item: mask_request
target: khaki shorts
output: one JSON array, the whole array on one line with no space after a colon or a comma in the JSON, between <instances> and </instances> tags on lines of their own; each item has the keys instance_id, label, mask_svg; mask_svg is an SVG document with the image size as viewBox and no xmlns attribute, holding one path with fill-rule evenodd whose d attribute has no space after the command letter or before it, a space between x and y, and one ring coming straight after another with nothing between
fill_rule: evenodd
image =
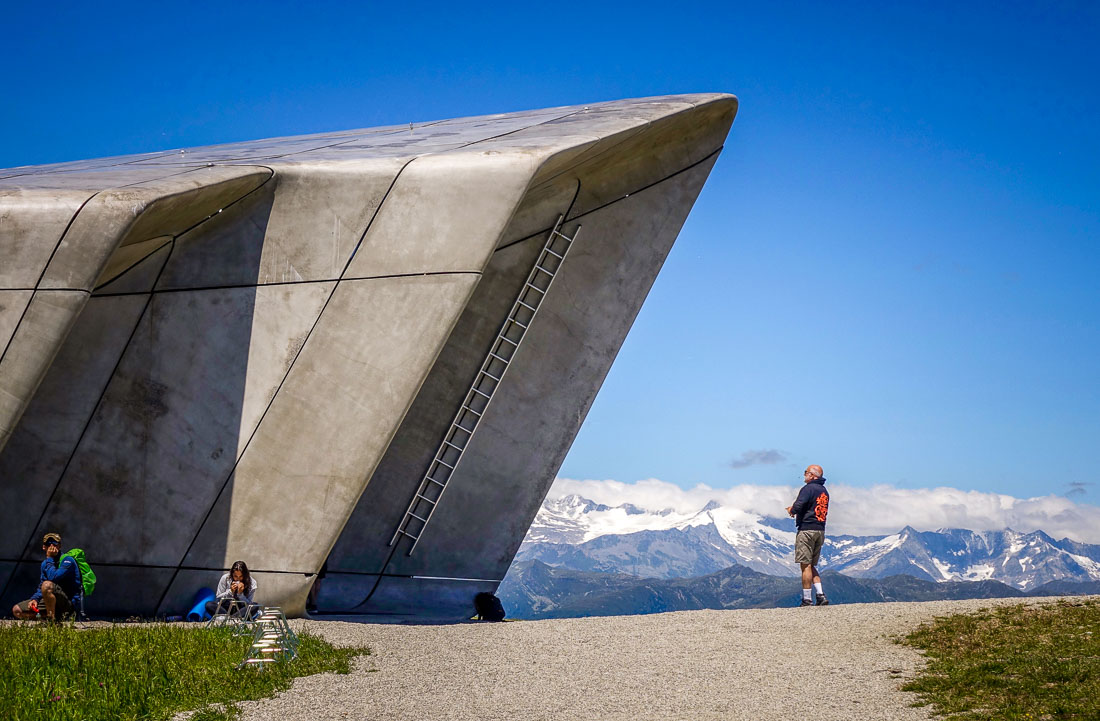
<instances>
[{"instance_id":1,"label":"khaki shorts","mask_svg":"<svg viewBox=\"0 0 1100 721\"><path fill-rule=\"evenodd\" d=\"M68 614L72 613L74 609L71 601L62 589L55 585L54 596L55 594L55 615L59 618ZM35 600L29 599L16 604L21 612L27 615L33 615L35 607L40 617L45 617L46 611L45 601L41 599Z\"/></svg>"},{"instance_id":2,"label":"khaki shorts","mask_svg":"<svg viewBox=\"0 0 1100 721\"><path fill-rule=\"evenodd\" d=\"M824 531L818 530L802 530L797 533L795 545L795 561L800 564L805 564L818 565L824 541Z\"/></svg>"}]
</instances>

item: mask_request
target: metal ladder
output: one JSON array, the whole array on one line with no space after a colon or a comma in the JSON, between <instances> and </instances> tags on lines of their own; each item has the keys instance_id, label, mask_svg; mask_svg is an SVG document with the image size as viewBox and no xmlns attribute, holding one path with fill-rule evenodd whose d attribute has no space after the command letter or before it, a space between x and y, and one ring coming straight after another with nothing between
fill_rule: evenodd
<instances>
[{"instance_id":1,"label":"metal ladder","mask_svg":"<svg viewBox=\"0 0 1100 721\"><path fill-rule=\"evenodd\" d=\"M463 402L443 439L390 543L391 548L403 535L413 541L406 555L411 555L423 533L478 424L516 353L523 338L580 230L579 224L570 238L560 231L565 216L559 216L508 315L464 398Z\"/></svg>"}]
</instances>

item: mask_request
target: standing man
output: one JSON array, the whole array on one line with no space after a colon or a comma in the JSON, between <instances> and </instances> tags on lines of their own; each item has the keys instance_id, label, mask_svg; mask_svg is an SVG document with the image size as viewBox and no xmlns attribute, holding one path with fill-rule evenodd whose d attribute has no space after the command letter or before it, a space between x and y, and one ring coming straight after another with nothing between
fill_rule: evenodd
<instances>
[{"instance_id":1,"label":"standing man","mask_svg":"<svg viewBox=\"0 0 1100 721\"><path fill-rule=\"evenodd\" d=\"M43 550L47 556L40 566L40 582L31 598L16 605L12 610L14 616L19 619L38 619L40 615L48 620L53 620L73 612L82 590L79 567L71 556L67 556L59 562L61 538L58 533L47 533L43 538Z\"/></svg>"},{"instance_id":2,"label":"standing man","mask_svg":"<svg viewBox=\"0 0 1100 721\"><path fill-rule=\"evenodd\" d=\"M824 485L826 480L823 476L823 469L818 465L810 465L804 472L804 485L800 490L796 500L787 510L788 514L796 519L797 532L795 546L795 561L801 565L802 591L801 607L813 605L811 593L811 583L816 595L816 604L821 606L829 603L822 590L821 579L817 569L824 540L824 533L829 502L829 494Z\"/></svg>"}]
</instances>

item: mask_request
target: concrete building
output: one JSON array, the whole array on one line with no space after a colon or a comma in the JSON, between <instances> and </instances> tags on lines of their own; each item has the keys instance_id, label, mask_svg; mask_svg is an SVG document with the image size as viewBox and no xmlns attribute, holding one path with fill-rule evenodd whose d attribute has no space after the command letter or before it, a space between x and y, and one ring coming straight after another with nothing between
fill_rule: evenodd
<instances>
[{"instance_id":1,"label":"concrete building","mask_svg":"<svg viewBox=\"0 0 1100 721\"><path fill-rule=\"evenodd\" d=\"M0 170L0 606L28 597L37 581L42 533L58 530L68 546L83 547L100 579L88 611L99 615L180 613L236 559L246 560L259 583L258 599L300 615L317 570L329 559L319 606L327 612L459 619L471 616L474 593L496 590L726 139L738 105L732 95L708 94L650 98Z\"/></svg>"}]
</instances>

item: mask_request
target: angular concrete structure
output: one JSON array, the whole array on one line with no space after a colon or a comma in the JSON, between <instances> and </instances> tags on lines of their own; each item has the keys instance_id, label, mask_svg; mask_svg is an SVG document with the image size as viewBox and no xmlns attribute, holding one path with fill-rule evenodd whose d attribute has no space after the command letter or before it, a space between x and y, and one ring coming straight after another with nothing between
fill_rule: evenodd
<instances>
[{"instance_id":1,"label":"angular concrete structure","mask_svg":"<svg viewBox=\"0 0 1100 721\"><path fill-rule=\"evenodd\" d=\"M43 531L55 530L86 551L101 580L88 608L96 615L177 613L235 559L244 559L259 579L259 599L300 615L315 574L328 558L322 611L446 620L468 618L475 593L497 588L727 137L737 106L733 96L713 94L662 97L253 142L0 171L0 606L8 608L35 587Z\"/></svg>"}]
</instances>

